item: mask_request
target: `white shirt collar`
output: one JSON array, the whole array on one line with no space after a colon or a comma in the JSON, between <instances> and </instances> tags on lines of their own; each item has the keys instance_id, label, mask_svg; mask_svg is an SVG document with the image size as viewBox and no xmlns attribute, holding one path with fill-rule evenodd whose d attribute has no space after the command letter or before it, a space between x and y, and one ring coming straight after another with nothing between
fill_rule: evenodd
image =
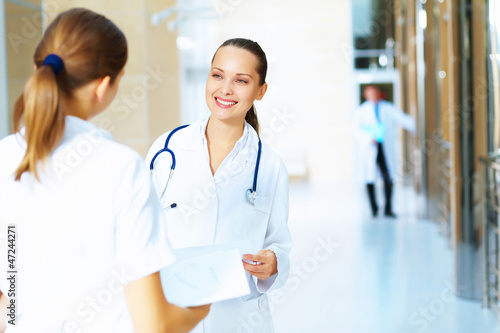
<instances>
[{"instance_id":1,"label":"white shirt collar","mask_svg":"<svg viewBox=\"0 0 500 333\"><path fill-rule=\"evenodd\" d=\"M250 126L245 120L244 125L244 131L242 135L238 141L237 141L233 150L232 153L237 154L246 144L248 140L249 136L249 126ZM206 145L206 130L210 117L206 117L208 118L203 119L200 124L200 132L199 132L203 145Z\"/></svg>"}]
</instances>

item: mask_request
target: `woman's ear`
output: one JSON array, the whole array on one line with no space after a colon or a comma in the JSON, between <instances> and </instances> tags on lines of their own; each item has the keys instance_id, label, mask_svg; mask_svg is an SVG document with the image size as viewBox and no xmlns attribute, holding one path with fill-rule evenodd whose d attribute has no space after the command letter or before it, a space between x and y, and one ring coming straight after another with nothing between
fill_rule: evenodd
<instances>
[{"instance_id":1,"label":"woman's ear","mask_svg":"<svg viewBox=\"0 0 500 333\"><path fill-rule=\"evenodd\" d=\"M256 100L260 101L264 96L267 90L268 86L267 82L266 84L265 82L259 89L259 91L257 95Z\"/></svg>"},{"instance_id":2,"label":"woman's ear","mask_svg":"<svg viewBox=\"0 0 500 333\"><path fill-rule=\"evenodd\" d=\"M100 83L99 81L95 92L97 99L99 102L103 102L107 91L108 91L108 87L109 89L111 79L110 76L105 76L104 78L100 79Z\"/></svg>"}]
</instances>

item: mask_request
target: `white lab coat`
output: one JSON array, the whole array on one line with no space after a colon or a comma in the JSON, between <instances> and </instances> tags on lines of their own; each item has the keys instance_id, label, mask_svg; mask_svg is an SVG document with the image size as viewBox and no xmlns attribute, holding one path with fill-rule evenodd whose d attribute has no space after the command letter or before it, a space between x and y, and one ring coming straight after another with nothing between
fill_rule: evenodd
<instances>
[{"instance_id":1,"label":"white lab coat","mask_svg":"<svg viewBox=\"0 0 500 333\"><path fill-rule=\"evenodd\" d=\"M173 134L169 146L175 153L177 165L162 202L164 208L175 202L178 207L165 210L169 238L173 247L178 248L252 240L254 245L251 253L255 254L262 249L270 249L276 254L278 265L278 273L265 280L260 280L247 274L251 290L251 295L238 299L221 302L212 305L209 316L193 330L193 332L224 333L248 332L269 333L274 331L266 292L284 286L289 274L289 253L291 245L291 238L287 225L289 205L287 171L281 159L263 143L258 177L257 190L258 195L253 206L247 201L246 190L252 187L258 147L258 136L252 127L246 123L243 136L220 166L214 176L211 172L205 134L208 118L197 122ZM162 153L155 163L153 181L160 195L168 176L171 161L168 153ZM162 148L169 133L165 133L157 139L151 148L146 159L148 168L155 153Z\"/></svg>"},{"instance_id":2,"label":"white lab coat","mask_svg":"<svg viewBox=\"0 0 500 333\"><path fill-rule=\"evenodd\" d=\"M368 183L375 183L377 176L377 164L376 162L378 149L377 144L373 143L373 136L364 129L377 124L377 120L372 102L366 101L359 106L355 112L353 124L353 130L356 140L357 149L358 171L359 180ZM413 133L415 132L415 122L413 118L397 108L392 103L381 100L379 103L379 115L381 123L385 125L385 137L383 143L384 154L391 178L394 180L398 172L397 155L399 140L399 128L401 127Z\"/></svg>"},{"instance_id":3,"label":"white lab coat","mask_svg":"<svg viewBox=\"0 0 500 333\"><path fill-rule=\"evenodd\" d=\"M124 284L156 272L172 263L175 259L167 240L159 235L165 231L165 222L158 199L139 154L129 148L112 141L109 134L90 123L67 115L64 135L59 145L46 161L44 170L40 174L42 182L37 182L32 174L24 173L20 181L14 181L12 175L24 156L26 144L20 134L11 135L0 141L0 236L0 248L6 260L0 260L0 290L7 295L10 285L6 279L7 261L6 241L7 225L16 224L17 266L17 326L8 327L7 332L33 332L132 333L133 329L123 290Z\"/></svg>"}]
</instances>

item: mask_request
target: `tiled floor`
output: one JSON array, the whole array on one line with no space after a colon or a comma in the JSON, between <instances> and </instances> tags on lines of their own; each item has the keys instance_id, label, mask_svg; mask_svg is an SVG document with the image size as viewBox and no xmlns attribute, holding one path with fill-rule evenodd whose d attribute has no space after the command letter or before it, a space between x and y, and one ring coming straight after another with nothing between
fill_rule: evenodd
<instances>
[{"instance_id":1,"label":"tiled floor","mask_svg":"<svg viewBox=\"0 0 500 333\"><path fill-rule=\"evenodd\" d=\"M398 219L371 218L367 212L368 206L363 186L347 184L319 184L291 183L290 223L294 244L291 255L293 270L288 284L279 291L269 294L277 333L400 333L426 332L447 333L485 333L500 332L500 325L491 311L482 309L480 302L470 301L457 298L452 294L453 270L452 253L435 224L415 218L416 197L410 189L396 188L394 203ZM379 194L379 202L384 200Z\"/></svg>"}]
</instances>

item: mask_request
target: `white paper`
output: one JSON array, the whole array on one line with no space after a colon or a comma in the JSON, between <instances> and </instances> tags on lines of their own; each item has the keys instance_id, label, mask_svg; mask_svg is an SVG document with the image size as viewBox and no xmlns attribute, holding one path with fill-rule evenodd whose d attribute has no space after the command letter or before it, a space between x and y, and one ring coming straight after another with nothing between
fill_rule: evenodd
<instances>
[{"instance_id":1,"label":"white paper","mask_svg":"<svg viewBox=\"0 0 500 333\"><path fill-rule=\"evenodd\" d=\"M170 266L161 270L161 277L163 289L166 297L169 302L181 306L196 306L249 295L250 291L244 269L241 260L241 255L239 249L233 249L224 251L220 250L203 255L199 255L189 258L182 258Z\"/></svg>"},{"instance_id":2,"label":"white paper","mask_svg":"<svg viewBox=\"0 0 500 333\"><path fill-rule=\"evenodd\" d=\"M232 242L221 244L212 245L204 246L199 246L176 249L174 250L176 257L179 261L188 259L208 254L213 252L220 251L227 251L236 249L240 251L240 255L247 254L255 254L261 249L259 243L254 241L248 240L243 241Z\"/></svg>"}]
</instances>

